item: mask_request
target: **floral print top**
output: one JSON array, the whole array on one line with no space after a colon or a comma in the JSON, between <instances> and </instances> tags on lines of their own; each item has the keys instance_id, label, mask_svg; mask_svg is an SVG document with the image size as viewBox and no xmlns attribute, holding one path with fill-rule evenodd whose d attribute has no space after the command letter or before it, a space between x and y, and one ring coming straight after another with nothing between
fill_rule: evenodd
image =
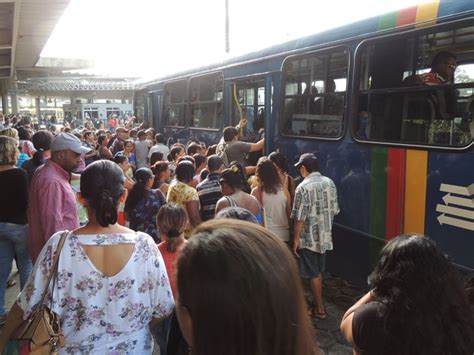
<instances>
[{"instance_id":1,"label":"floral print top","mask_svg":"<svg viewBox=\"0 0 474 355\"><path fill-rule=\"evenodd\" d=\"M156 217L159 210L166 203L166 199L160 190L156 190L148 189L145 193L145 197L141 199L135 207L129 212L130 228L136 231L144 232L150 235L157 244L160 240L160 238L156 222Z\"/></svg>"},{"instance_id":2,"label":"floral print top","mask_svg":"<svg viewBox=\"0 0 474 355\"><path fill-rule=\"evenodd\" d=\"M153 349L153 340L148 326L152 318L160 318L170 315L174 306L173 298L163 259L152 238L144 232L133 233L98 235L79 235L69 234L60 255L57 276L53 290L53 282L51 282L46 302L59 316L65 339L65 346L59 350L61 354L151 354ZM51 237L41 251L28 282L18 297L17 303L23 311L25 320L38 305L51 267L53 257L62 232L58 232ZM96 268L83 249L82 245L115 245L124 244L134 244L134 251L122 270L113 276L106 276Z\"/></svg>"},{"instance_id":3,"label":"floral print top","mask_svg":"<svg viewBox=\"0 0 474 355\"><path fill-rule=\"evenodd\" d=\"M199 201L199 197L196 189L184 183L177 180L174 180L170 185L168 189L167 200L168 203L173 202L181 205L186 209L186 203L190 201Z\"/></svg>"}]
</instances>

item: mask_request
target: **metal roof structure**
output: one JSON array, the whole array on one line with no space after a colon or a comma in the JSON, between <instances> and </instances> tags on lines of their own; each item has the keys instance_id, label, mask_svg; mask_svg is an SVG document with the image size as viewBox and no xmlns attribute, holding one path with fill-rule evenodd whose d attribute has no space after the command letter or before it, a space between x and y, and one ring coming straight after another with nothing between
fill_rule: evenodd
<instances>
[{"instance_id":1,"label":"metal roof structure","mask_svg":"<svg viewBox=\"0 0 474 355\"><path fill-rule=\"evenodd\" d=\"M61 77L33 78L17 82L17 89L18 93L26 93L31 96L46 96L51 97L60 96L65 97L70 96L100 99L125 99L133 97L134 89L134 84L133 79L107 78L73 77Z\"/></svg>"},{"instance_id":2,"label":"metal roof structure","mask_svg":"<svg viewBox=\"0 0 474 355\"><path fill-rule=\"evenodd\" d=\"M39 60L40 54L61 16L69 4L71 0L0 0L0 78L7 79L14 77L14 75L22 76L22 72L32 70L37 72L36 64Z\"/></svg>"},{"instance_id":3,"label":"metal roof structure","mask_svg":"<svg viewBox=\"0 0 474 355\"><path fill-rule=\"evenodd\" d=\"M95 65L92 60L61 58L48 58L40 57L41 52L71 0L0 0L0 94L43 96L82 96L98 98L121 98L133 96L133 79L109 78L97 78L73 73L74 70L91 68Z\"/></svg>"},{"instance_id":4,"label":"metal roof structure","mask_svg":"<svg viewBox=\"0 0 474 355\"><path fill-rule=\"evenodd\" d=\"M46 92L55 91L100 91L129 90L133 90L134 86L133 82L128 80L96 78L89 79L83 78L48 78L47 80L39 78L40 79L31 79L25 82L18 82L18 90L22 89L34 91L42 91Z\"/></svg>"}]
</instances>

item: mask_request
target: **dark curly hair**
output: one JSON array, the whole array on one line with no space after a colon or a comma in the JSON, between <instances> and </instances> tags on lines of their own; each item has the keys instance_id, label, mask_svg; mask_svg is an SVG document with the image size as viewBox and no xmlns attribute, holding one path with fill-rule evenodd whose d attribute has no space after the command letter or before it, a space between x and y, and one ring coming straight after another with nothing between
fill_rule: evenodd
<instances>
[{"instance_id":1,"label":"dark curly hair","mask_svg":"<svg viewBox=\"0 0 474 355\"><path fill-rule=\"evenodd\" d=\"M256 168L256 175L258 178L263 190L264 191L269 194L277 194L279 189L281 187L281 183L276 166L272 161L265 157L259 158Z\"/></svg>"},{"instance_id":2,"label":"dark curly hair","mask_svg":"<svg viewBox=\"0 0 474 355\"><path fill-rule=\"evenodd\" d=\"M391 240L383 249L378 263L370 278L375 300L386 304L387 310L385 314L387 339L385 344L386 354L428 354L432 355L461 354L472 354L474 347L474 329L473 318L463 289L461 280L446 257L429 238L425 237L404 235Z\"/></svg>"}]
</instances>

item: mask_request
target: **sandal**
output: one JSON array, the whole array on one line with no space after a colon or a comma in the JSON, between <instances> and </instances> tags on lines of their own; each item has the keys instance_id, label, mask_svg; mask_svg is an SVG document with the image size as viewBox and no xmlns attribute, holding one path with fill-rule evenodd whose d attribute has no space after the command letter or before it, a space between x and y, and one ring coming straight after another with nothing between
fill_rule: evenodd
<instances>
[{"instance_id":1,"label":"sandal","mask_svg":"<svg viewBox=\"0 0 474 355\"><path fill-rule=\"evenodd\" d=\"M7 288L10 288L16 285L17 283L15 280L11 279L7 281Z\"/></svg>"}]
</instances>

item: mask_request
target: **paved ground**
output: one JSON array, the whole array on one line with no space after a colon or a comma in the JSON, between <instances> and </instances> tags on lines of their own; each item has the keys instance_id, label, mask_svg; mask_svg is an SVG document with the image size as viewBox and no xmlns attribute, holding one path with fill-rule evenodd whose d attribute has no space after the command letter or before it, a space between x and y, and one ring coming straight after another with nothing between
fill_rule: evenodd
<instances>
[{"instance_id":1,"label":"paved ground","mask_svg":"<svg viewBox=\"0 0 474 355\"><path fill-rule=\"evenodd\" d=\"M324 276L323 296L328 317L323 320L313 318L312 320L316 333L316 339L319 345L321 355L352 355L352 349L344 339L339 329L340 322L345 311L359 299L364 294L363 290L351 286L341 279L332 276L328 274ZM307 299L312 300L312 294L310 290L309 283L304 283L305 295Z\"/></svg>"},{"instance_id":2,"label":"paved ground","mask_svg":"<svg viewBox=\"0 0 474 355\"><path fill-rule=\"evenodd\" d=\"M362 296L364 292L347 284L341 279L325 274L323 292L328 317L324 320L312 319L313 324L316 332L316 338L320 348L320 355L352 355L352 349L343 338L339 330L339 325L342 317L345 312L356 300ZM8 310L11 307L19 291L19 278L17 273L14 278L18 283L14 286L6 290L6 304ZM312 300L311 292L308 284L304 284L306 297L310 300ZM159 351L156 345L154 355L158 355Z\"/></svg>"}]
</instances>

